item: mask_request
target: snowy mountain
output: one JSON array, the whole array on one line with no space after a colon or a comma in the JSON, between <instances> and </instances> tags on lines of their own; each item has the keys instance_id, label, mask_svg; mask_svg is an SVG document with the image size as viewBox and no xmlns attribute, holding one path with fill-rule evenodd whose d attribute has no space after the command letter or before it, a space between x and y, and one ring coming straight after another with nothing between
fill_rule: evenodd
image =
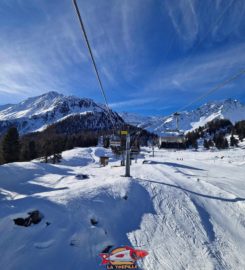
<instances>
[{"instance_id":1,"label":"snowy mountain","mask_svg":"<svg viewBox=\"0 0 245 270\"><path fill-rule=\"evenodd\" d=\"M166 118L167 117L159 116L143 116L138 114L123 112L124 113L120 113L120 115L126 123L137 126L138 127L143 128L151 132L157 133L157 131L161 125L162 125Z\"/></svg>"},{"instance_id":2,"label":"snowy mountain","mask_svg":"<svg viewBox=\"0 0 245 270\"><path fill-rule=\"evenodd\" d=\"M108 116L107 110L104 105L98 104L90 99L83 99L72 96L65 96L56 92L49 92L40 96L29 98L17 104L5 105L0 107L0 134L5 131L9 127L14 125L19 129L20 134L24 134L36 131L42 131L48 126L55 123L62 122L63 120L72 119L76 116L82 124L83 121L87 123L83 125L84 129L102 129L112 125ZM120 124L124 122L117 113L111 111L111 117L114 124ZM99 119L103 120L100 123ZM88 117L90 121L87 121Z\"/></svg>"},{"instance_id":3,"label":"snowy mountain","mask_svg":"<svg viewBox=\"0 0 245 270\"><path fill-rule=\"evenodd\" d=\"M63 129L61 123L65 123L66 130L68 130L73 121L80 130L90 129L91 130L97 129L110 128L111 124L107 111L104 105L98 104L90 99L83 99L72 96L65 96L56 92L49 92L40 96L29 98L17 104L0 105L0 134L6 131L7 128L14 125L18 128L20 134L24 134L36 131L41 131L45 129L50 125L55 123L60 126L59 129ZM208 122L218 118L223 119L228 119L233 123L245 119L245 106L236 100L228 99L223 101L210 102L196 109L189 112L188 111L180 112L179 119L179 129L185 131L192 130L204 125ZM120 116L115 112L111 111L111 116L114 124L119 125L124 123L124 121L132 125L143 128L149 131L157 134L161 134L167 131L176 129L176 119L173 115L167 116L144 116L128 113L121 113Z\"/></svg>"},{"instance_id":4,"label":"snowy mountain","mask_svg":"<svg viewBox=\"0 0 245 270\"><path fill-rule=\"evenodd\" d=\"M179 118L179 129L183 131L189 131L205 125L206 123L215 119L229 119L233 123L245 119L245 106L236 100L228 99L226 100L207 103L200 107L196 109L189 112L185 111L180 113ZM148 131L160 134L164 133L165 131L174 130L176 129L176 116L172 115L164 117L146 117L134 114L126 113L122 113L121 116L125 122L136 125L143 128L147 129Z\"/></svg>"}]
</instances>

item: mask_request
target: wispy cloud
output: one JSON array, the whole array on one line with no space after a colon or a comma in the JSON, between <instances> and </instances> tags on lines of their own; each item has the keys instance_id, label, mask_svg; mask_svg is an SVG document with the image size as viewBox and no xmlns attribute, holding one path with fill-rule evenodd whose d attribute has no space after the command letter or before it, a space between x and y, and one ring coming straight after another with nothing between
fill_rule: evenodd
<instances>
[{"instance_id":1,"label":"wispy cloud","mask_svg":"<svg viewBox=\"0 0 245 270\"><path fill-rule=\"evenodd\" d=\"M39 94L45 91L54 90L66 92L69 88L70 82L77 74L71 69L75 65L81 65L81 73L85 71L90 64L86 55L84 47L82 46L81 37L74 26L74 17L71 16L71 12L67 14L60 14L56 16L40 5L43 13L47 15L39 23L35 23L31 26L26 27L26 29L20 30L17 28L11 28L10 34L8 34L8 24L2 34L0 46L0 93L18 94L24 96ZM20 5L24 6L24 1L19 1ZM39 8L39 0L34 7Z\"/></svg>"},{"instance_id":2,"label":"wispy cloud","mask_svg":"<svg viewBox=\"0 0 245 270\"><path fill-rule=\"evenodd\" d=\"M172 0L168 1L165 1L166 3L167 10L172 22L175 29L180 37L181 38L187 43L193 43L197 36L199 28L197 14L194 6L196 1L194 0L178 1L180 0Z\"/></svg>"},{"instance_id":3,"label":"wispy cloud","mask_svg":"<svg viewBox=\"0 0 245 270\"><path fill-rule=\"evenodd\" d=\"M111 108L115 108L118 109L123 108L132 109L132 107L139 106L147 104L152 103L158 99L154 97L153 98L149 98L145 99L146 98L140 99L133 99L121 101L109 104Z\"/></svg>"},{"instance_id":4,"label":"wispy cloud","mask_svg":"<svg viewBox=\"0 0 245 270\"><path fill-rule=\"evenodd\" d=\"M144 85L143 91L139 94L136 94L140 97L145 96L145 98L155 95L161 97L162 100L167 99L171 102L173 102L166 93L172 93L172 96L177 95L181 101L181 96L192 98L208 90L237 72L245 68L245 57L243 53L245 49L245 44L241 44L234 47L214 51L193 57L187 61L184 60L175 62L167 67L161 67L149 76L150 80ZM236 82L229 84L234 87L236 86ZM241 88L236 91L245 91ZM244 81L244 78L240 79Z\"/></svg>"},{"instance_id":5,"label":"wispy cloud","mask_svg":"<svg viewBox=\"0 0 245 270\"><path fill-rule=\"evenodd\" d=\"M165 0L163 6L164 10L166 10L176 31L178 34L179 38L183 43L183 47L188 49L192 47L193 45L196 46L195 41L200 45L209 44L215 41L220 41L233 37L239 37L243 32L241 25L245 14L245 6L243 0L232 0L228 1L212 0L201 1L193 0L186 0L182 1L174 0Z\"/></svg>"},{"instance_id":6,"label":"wispy cloud","mask_svg":"<svg viewBox=\"0 0 245 270\"><path fill-rule=\"evenodd\" d=\"M221 81L238 69L244 66L244 26L245 6L243 0L231 0L227 1L213 0L200 1L196 0L166 0L160 1L124 0L120 1L110 0L77 0L108 98L112 107L121 109L130 107L140 109L153 108L156 103L163 107L175 105L200 93L212 85ZM0 4L0 21L1 25L0 34L0 97L9 95L9 101L12 95L23 97L34 95L51 90L55 90L65 93L83 95L100 101L100 94L97 82L71 1L45 0L3 0Z\"/></svg>"}]
</instances>

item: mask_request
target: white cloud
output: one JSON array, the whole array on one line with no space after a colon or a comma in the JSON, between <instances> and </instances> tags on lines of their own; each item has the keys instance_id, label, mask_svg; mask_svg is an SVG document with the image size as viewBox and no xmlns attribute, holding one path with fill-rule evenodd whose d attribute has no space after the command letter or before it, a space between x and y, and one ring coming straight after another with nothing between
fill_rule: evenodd
<instances>
[{"instance_id":1,"label":"white cloud","mask_svg":"<svg viewBox=\"0 0 245 270\"><path fill-rule=\"evenodd\" d=\"M110 107L113 108L120 108L124 107L129 109L130 108L137 106L143 105L146 104L151 103L157 100L157 98L152 97L154 98L150 98L144 99L146 98L140 99L133 99L121 101L109 104Z\"/></svg>"},{"instance_id":2,"label":"white cloud","mask_svg":"<svg viewBox=\"0 0 245 270\"><path fill-rule=\"evenodd\" d=\"M241 38L244 33L242 24L245 14L245 6L243 0L232 0L228 1L212 0L199 1L197 0L165 0L163 7L167 12L174 28L178 34L180 41L182 41L183 48L188 49L197 44L203 46L204 40L206 44L212 44L212 42L218 42L223 41L232 36Z\"/></svg>"},{"instance_id":3,"label":"white cloud","mask_svg":"<svg viewBox=\"0 0 245 270\"><path fill-rule=\"evenodd\" d=\"M196 0L187 0L183 1L175 0L167 0L166 2L166 6L174 27L179 35L185 42L190 43L192 44L196 38L198 33L198 19L196 14L195 5Z\"/></svg>"},{"instance_id":4,"label":"white cloud","mask_svg":"<svg viewBox=\"0 0 245 270\"><path fill-rule=\"evenodd\" d=\"M197 93L205 90L208 86L220 81L244 64L243 52L244 44L237 45L237 40L232 40L234 47L214 51L213 41L220 41L234 35L238 36L242 34L241 27L245 12L245 4L241 5L242 0L225 3L215 0L200 1L196 0L168 0L160 1L155 26L154 18L158 3L150 0L94 0L86 1L78 0L78 2L101 76L107 90L126 89L119 91L120 97L129 100L124 102L112 102L112 106L116 107L142 105L154 95L165 102L174 91L182 93ZM32 18L26 28L10 28L7 21L0 30L0 93L18 94L25 96L38 94L45 91L56 90L64 93L70 90L75 85L90 90L83 94L93 98L99 94L98 86L78 22L71 1L18 0L19 12L30 12L32 8L40 10L40 19L32 24ZM195 46L201 39L201 46L210 46L209 53L199 53ZM17 2L4 0L9 8ZM117 91L110 91L111 96L118 100ZM169 53L173 55L174 60L168 60ZM4 11L2 2L0 4L0 12ZM161 52L161 43L163 48L166 52ZM186 51L187 58L182 58ZM55 7L54 2L60 3ZM130 91L132 85L136 86ZM228 5L233 5L231 10Z\"/></svg>"},{"instance_id":5,"label":"white cloud","mask_svg":"<svg viewBox=\"0 0 245 270\"><path fill-rule=\"evenodd\" d=\"M212 86L214 86L238 71L240 69L245 68L245 57L243 52L245 51L245 44L241 44L237 46L223 50L219 50L193 57L194 58L187 60L177 61L166 67L161 67L153 74L149 74L150 79L148 81L144 86L144 91L138 95L143 96L161 95L163 99L165 91L170 91L177 90L181 92L191 93L195 95L209 89Z\"/></svg>"},{"instance_id":6,"label":"white cloud","mask_svg":"<svg viewBox=\"0 0 245 270\"><path fill-rule=\"evenodd\" d=\"M46 91L53 90L64 92L69 88L71 79L74 78L72 67L77 64L78 65L82 63L84 70L81 69L81 73L85 73L90 64L84 47L77 22L73 13L62 14L52 17L53 14L48 12L43 5L39 5L39 1L35 5L35 9L40 7L47 16L41 20L38 24L30 21L30 25L25 29L11 28L7 22L0 32L1 36L0 49L0 93L18 94L24 96L39 94ZM19 5L25 6L24 1L19 1Z\"/></svg>"}]
</instances>

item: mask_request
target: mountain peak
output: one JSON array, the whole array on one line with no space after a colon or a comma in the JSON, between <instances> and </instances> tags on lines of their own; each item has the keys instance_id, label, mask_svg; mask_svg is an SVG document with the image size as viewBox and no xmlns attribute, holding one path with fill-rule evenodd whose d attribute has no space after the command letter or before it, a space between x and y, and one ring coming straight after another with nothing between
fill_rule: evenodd
<instances>
[{"instance_id":1,"label":"mountain peak","mask_svg":"<svg viewBox=\"0 0 245 270\"><path fill-rule=\"evenodd\" d=\"M202 106L200 107L206 106L210 106L214 105L218 106L223 105L240 105L242 106L241 102L236 99L229 98L227 99L212 101L206 103Z\"/></svg>"},{"instance_id":2,"label":"mountain peak","mask_svg":"<svg viewBox=\"0 0 245 270\"><path fill-rule=\"evenodd\" d=\"M80 112L84 108L92 110L95 108L99 109L103 107L96 103L91 99L84 98L80 98L75 96L66 96L62 94L55 91L50 91L43 94L36 96L28 98L17 104L3 105L0 108L0 120L8 120L21 118L26 117L31 117L34 115L41 115L54 110L59 112L59 110L64 111L64 109L67 113L71 113L74 111Z\"/></svg>"},{"instance_id":3,"label":"mountain peak","mask_svg":"<svg viewBox=\"0 0 245 270\"><path fill-rule=\"evenodd\" d=\"M64 95L59 93L55 91L50 91L48 92L47 92L41 95L40 97L49 98L63 97Z\"/></svg>"},{"instance_id":4,"label":"mountain peak","mask_svg":"<svg viewBox=\"0 0 245 270\"><path fill-rule=\"evenodd\" d=\"M92 99L81 98L72 96L65 96L54 91L51 91L35 97L31 97L17 104L7 106L0 107L0 133L10 125L14 125L18 126L19 132L23 134L31 132L44 130L47 126L67 119L71 119L76 116L79 121L87 116L88 121L92 121L90 128L99 128L107 125L108 119L102 119L104 115L107 115L106 107L100 104L95 103ZM113 112L114 121L122 121L117 114ZM92 119L89 115L93 115ZM92 124L97 125L97 127Z\"/></svg>"}]
</instances>

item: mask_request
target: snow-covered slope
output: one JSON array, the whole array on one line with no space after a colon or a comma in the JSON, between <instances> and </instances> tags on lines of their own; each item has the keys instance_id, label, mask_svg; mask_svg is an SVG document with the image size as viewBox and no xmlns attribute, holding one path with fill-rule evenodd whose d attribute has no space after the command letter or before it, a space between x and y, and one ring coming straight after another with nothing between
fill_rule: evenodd
<instances>
[{"instance_id":1,"label":"snow-covered slope","mask_svg":"<svg viewBox=\"0 0 245 270\"><path fill-rule=\"evenodd\" d=\"M150 149L143 149L148 163L142 165L142 159L132 163L131 172L132 178L122 177L125 168L118 166L121 162L113 157L109 150L97 148L78 148L64 152L62 164L56 165L40 163L38 161L8 164L0 166L0 256L1 269L10 270L58 269L62 270L79 269L103 269L99 253L110 244L116 247L123 245L129 245L147 250L150 254L139 264L141 270L181 270L185 269L222 270L245 270L245 213L244 154L242 149L234 149L221 152L199 152L185 151L171 152L163 150L156 150L154 158L150 157ZM14 225L13 219L26 216L27 212L38 209L45 216L40 223L26 228ZM100 155L109 155L111 165L101 168L98 163ZM99 222L96 226L91 225L91 217ZM82 174L86 174L89 178L83 179Z\"/></svg>"},{"instance_id":2,"label":"snow-covered slope","mask_svg":"<svg viewBox=\"0 0 245 270\"><path fill-rule=\"evenodd\" d=\"M25 117L30 117L34 115L37 115L46 113L46 112L54 110L56 106L60 104L64 101L64 97L63 95L56 92L49 92L40 96L34 97L29 98L17 104L11 105L10 105L6 108L5 109L0 111L0 120L8 120Z\"/></svg>"},{"instance_id":3,"label":"snow-covered slope","mask_svg":"<svg viewBox=\"0 0 245 270\"><path fill-rule=\"evenodd\" d=\"M45 129L48 125L56 123L75 115L86 116L86 114L93 114L95 118L99 118L102 114L107 115L108 114L105 106L96 103L92 100L88 99L83 99L72 96L65 96L61 94L54 92L49 92L40 96L29 98L18 104L12 105L7 105L0 108L0 133L7 129L8 127L13 125L17 126L20 133L23 134L35 131L41 131ZM111 115L113 121L122 121L116 112L112 112ZM107 122L111 122L108 116L107 118ZM91 130L92 129L97 127L90 126Z\"/></svg>"},{"instance_id":4,"label":"snow-covered slope","mask_svg":"<svg viewBox=\"0 0 245 270\"><path fill-rule=\"evenodd\" d=\"M227 100L208 103L194 110L189 112L185 111L180 113L179 118L179 129L184 131L188 131L199 127L204 125L208 122L218 118L221 119L228 119L234 123L241 120L245 120L245 106L236 100L228 99ZM135 114L123 113L121 115L125 122L135 124L140 127L143 127L152 132L159 134L163 133L169 130L176 130L176 118L172 115L165 117L143 117Z\"/></svg>"}]
</instances>

